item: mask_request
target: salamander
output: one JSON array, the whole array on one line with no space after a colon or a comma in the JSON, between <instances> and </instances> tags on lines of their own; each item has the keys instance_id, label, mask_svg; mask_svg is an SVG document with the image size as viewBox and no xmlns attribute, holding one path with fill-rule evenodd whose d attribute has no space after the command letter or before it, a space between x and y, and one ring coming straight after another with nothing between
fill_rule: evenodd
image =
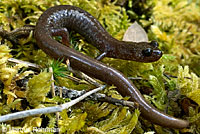
<instances>
[{"instance_id":1,"label":"salamander","mask_svg":"<svg viewBox=\"0 0 200 134\"><path fill-rule=\"evenodd\" d=\"M153 62L159 60L162 55L162 51L158 49L158 43L154 41L150 42L130 42L120 41L112 37L92 15L85 11L77 7L68 5L60 5L47 9L40 17L36 25L34 33L35 38L38 45L43 51L52 57L56 59L64 59L64 61L68 59L72 68L83 72L108 84L113 84L116 86L119 93L124 96L130 96L130 101L136 101L139 105L141 112L142 116L153 123L166 127L171 128L186 128L190 123L186 120L179 119L172 116L166 114L158 110L146 101L143 96L130 80L117 70L95 59L76 51L70 47L68 30L72 30L78 33L84 37L87 41L93 45L103 53L103 56L115 58L119 59L130 60L141 62ZM52 38L55 36L62 36L62 44ZM67 45L63 45L63 43Z\"/></svg>"}]
</instances>

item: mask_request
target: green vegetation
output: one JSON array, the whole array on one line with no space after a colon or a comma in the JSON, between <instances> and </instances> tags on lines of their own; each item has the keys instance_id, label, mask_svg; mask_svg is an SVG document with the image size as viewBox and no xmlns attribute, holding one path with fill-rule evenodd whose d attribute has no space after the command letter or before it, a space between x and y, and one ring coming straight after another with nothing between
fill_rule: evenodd
<instances>
[{"instance_id":1,"label":"green vegetation","mask_svg":"<svg viewBox=\"0 0 200 134\"><path fill-rule=\"evenodd\" d=\"M90 101L81 102L78 106L74 106L69 110L62 111L60 114L60 119L56 120L56 114L40 115L23 119L11 121L1 124L1 128L22 128L26 129L26 133L31 132L34 127L46 127L53 128L58 127L62 133L66 132L70 134L77 133L123 134L138 133L143 133L153 131L156 133L182 133L186 132L195 133L200 133L200 115L199 111L200 101L200 78L200 16L200 0L149 0L140 2L129 0L124 7L117 6L115 1L107 0L14 0L0 0L0 26L9 31L21 27L26 24L35 25L40 15L48 8L57 5L72 5L80 7L95 16L111 35L118 39L122 39L124 33L134 20L137 20L147 31L150 40L157 40L164 54L162 58L157 62L153 63L142 63L106 58L102 61L124 73L128 77L142 77L142 80L133 80L133 82L141 91L145 92L145 98L160 110L167 111L170 115L190 120L190 127L180 130L162 128L158 126L139 118L140 114L138 109L133 111L126 107L118 106L106 103L101 103ZM56 98L51 98L47 95L50 89L51 81L50 79L52 74L47 72L49 66L53 67L56 85L79 90L88 90L94 87L85 82L78 83L64 77L65 74L74 75L63 66L60 61L54 61L37 47L32 32L29 37L20 39L18 44L13 44L5 39L4 44L0 45L0 90L2 91L0 97L0 115L4 115L8 113L47 106L56 104L60 100L63 104L63 100ZM82 36L70 32L72 46L77 50L92 57L99 55L99 51L96 48L84 41ZM26 65L22 64L12 65L7 59L12 57L36 63L42 66L45 70L38 74L36 72L28 70ZM101 92L119 99L123 98L116 92L115 87L112 86ZM30 78L27 88L23 89L18 86L16 81L24 79L26 77ZM178 77L168 79L164 74ZM8 133L18 133L11 130Z\"/></svg>"}]
</instances>

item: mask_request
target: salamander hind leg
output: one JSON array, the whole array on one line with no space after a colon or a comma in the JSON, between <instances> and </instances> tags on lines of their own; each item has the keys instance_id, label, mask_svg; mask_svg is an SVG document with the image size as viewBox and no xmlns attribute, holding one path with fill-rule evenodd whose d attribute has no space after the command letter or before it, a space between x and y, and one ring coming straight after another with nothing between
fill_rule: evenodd
<instances>
[{"instance_id":1,"label":"salamander hind leg","mask_svg":"<svg viewBox=\"0 0 200 134\"><path fill-rule=\"evenodd\" d=\"M61 36L62 38L62 43L68 46L70 46L69 33L67 29L68 28L59 28L57 29L53 29L51 32L53 37L54 36Z\"/></svg>"}]
</instances>

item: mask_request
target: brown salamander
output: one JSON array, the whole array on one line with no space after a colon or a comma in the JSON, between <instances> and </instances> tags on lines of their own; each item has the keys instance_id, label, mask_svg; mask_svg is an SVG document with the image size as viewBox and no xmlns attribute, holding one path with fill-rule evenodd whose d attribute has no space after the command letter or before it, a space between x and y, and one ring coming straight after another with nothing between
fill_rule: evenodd
<instances>
[{"instance_id":1,"label":"brown salamander","mask_svg":"<svg viewBox=\"0 0 200 134\"><path fill-rule=\"evenodd\" d=\"M138 43L134 42L129 42L121 41L117 40L110 35L94 17L87 12L77 7L72 6L68 5L62 5L60 6L56 6L48 9L42 14L37 23L35 29L35 38L38 45L44 52L56 59L61 58L65 60L69 59L71 67L77 70L79 70L91 76L101 80L109 84L114 84L117 88L120 94L124 96L130 96L130 100L138 102L143 117L144 117L151 122L165 127L174 128L184 128L188 126L189 122L185 120L175 118L160 111L156 109L144 99L144 98L137 88L133 85L131 81L127 79L124 75L115 69L101 62L83 54L74 50L73 48L68 47L70 45L68 37L68 30L72 30L82 35L86 40L97 48L104 53L104 56L121 59L128 60L132 60L140 62L150 62L157 61L162 56L162 52L158 48L158 44L155 42L142 42ZM61 36L63 43L68 45L67 46L63 45L52 38L54 36Z\"/></svg>"}]
</instances>

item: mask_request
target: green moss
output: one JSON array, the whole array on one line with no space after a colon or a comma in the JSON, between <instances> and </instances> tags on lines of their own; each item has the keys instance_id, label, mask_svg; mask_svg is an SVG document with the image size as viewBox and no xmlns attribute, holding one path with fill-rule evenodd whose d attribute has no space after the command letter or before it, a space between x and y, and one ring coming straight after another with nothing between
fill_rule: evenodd
<instances>
[{"instance_id":1,"label":"green moss","mask_svg":"<svg viewBox=\"0 0 200 134\"><path fill-rule=\"evenodd\" d=\"M175 96L179 96L178 100L185 96L197 103L195 108L191 107L189 111L189 118L192 123L191 128L182 130L185 132L199 132L200 129L198 105L200 105L199 94L199 82L200 70L199 72L200 47L199 43L200 37L199 27L200 9L198 1L178 0L149 0L137 3L131 0L128 0L128 4L127 9L115 5L115 1L110 3L110 0L62 0L58 1L54 0L14 0L2 0L0 3L0 24L4 29L9 31L21 27L26 24L30 24L35 25L40 15L48 8L57 5L62 5L67 4L77 6L87 11L97 18L110 34L118 39L122 39L124 32L131 24L129 19L138 21L147 29L150 40L157 40L164 54L159 62L151 63L140 63L115 59L105 58L103 62L119 70L129 77L142 77L142 80L134 80L133 83L140 89L149 89L153 92L145 96L148 101L152 103L159 109L164 110L168 107L168 112L172 115L176 114L175 109L180 109L178 101L173 101L168 95L169 91L174 92ZM51 99L46 96L50 89L51 80L50 79L51 73L41 73L37 76L35 75L29 82L28 90L25 92L16 85L16 81L32 73L30 72L20 72L24 65L19 65L13 66L8 63L7 59L12 57L36 63L45 67L49 67L52 63L52 59L36 47L34 38L31 35L27 38L20 39L19 44L12 44L6 40L4 44L0 46L0 79L3 85L3 89L4 96L1 103L0 108L5 110L1 114L9 113L12 110L25 110L29 105L22 107L21 100L27 99L31 106L37 107L41 107L45 100L54 104L60 99ZM84 102L81 107L73 107L71 112L62 111L59 126L63 133L93 133L132 133L140 133L150 131L155 131L158 133L166 133L169 131L172 133L180 133L180 130L167 130L156 126L152 127L149 122L145 122L143 127L139 129L136 123L141 124L138 121L139 111L130 112L127 108L120 107L105 103L101 104L98 103ZM63 70L61 63L54 66L54 75L57 76L56 83L60 86L65 86L69 88L80 90L84 89L88 90L94 87L83 81L78 83L63 77L63 74L69 74L73 77L73 74L67 70ZM88 44L80 35L70 32L72 46L77 50L92 57L99 55L99 51L90 44ZM24 123L17 121L12 121L11 127L23 127L31 130L33 126L38 126L45 119L42 117L23 119ZM56 126L56 119L54 114L47 114L49 121L46 125L52 128ZM102 92L114 97L121 98L116 92L113 86ZM164 76L163 73L178 77L169 79ZM183 117L188 116L180 113L179 117ZM175 92L177 89L180 90L180 94ZM167 105L169 101L171 105ZM143 7L141 9L136 7ZM135 8L133 5L137 5ZM191 79L185 78L190 77Z\"/></svg>"},{"instance_id":2,"label":"green moss","mask_svg":"<svg viewBox=\"0 0 200 134\"><path fill-rule=\"evenodd\" d=\"M117 107L111 104L105 103L96 103L86 102L84 103L83 104L81 108L82 110L88 113L87 117L88 121L87 124L88 126L92 125L100 119L107 117L107 116ZM94 113L96 114L93 114Z\"/></svg>"},{"instance_id":3,"label":"green moss","mask_svg":"<svg viewBox=\"0 0 200 134\"><path fill-rule=\"evenodd\" d=\"M108 134L113 134L117 133L126 134L131 133L137 123L138 118L140 113L137 109L134 114L132 114L129 112L128 112L126 108L121 108L123 109L116 108L112 113L107 119L96 123L95 126L102 131L107 133Z\"/></svg>"},{"instance_id":4,"label":"green moss","mask_svg":"<svg viewBox=\"0 0 200 134\"><path fill-rule=\"evenodd\" d=\"M180 66L178 71L179 73L177 81L177 85L180 90L181 90L182 94L186 95L186 96L194 101L200 105L200 100L199 96L200 92L199 83L199 78L193 73L189 73L189 68L190 67L186 66L184 68ZM187 78L192 78L190 79L185 79Z\"/></svg>"},{"instance_id":5,"label":"green moss","mask_svg":"<svg viewBox=\"0 0 200 134\"><path fill-rule=\"evenodd\" d=\"M27 101L29 102L31 106L38 106L40 103L45 101L45 98L47 94L50 90L50 86L52 82L51 79L52 74L51 73L43 72L38 75L36 75L31 79L29 80L27 89L26 94Z\"/></svg>"},{"instance_id":6,"label":"green moss","mask_svg":"<svg viewBox=\"0 0 200 134\"><path fill-rule=\"evenodd\" d=\"M188 60L190 61L193 56L197 56L199 57L198 51L200 51L199 43L200 37L199 29L199 25L200 9L198 3L192 2L194 1L180 0L174 0L166 1L168 0L164 0L162 1L155 1L155 6L153 9L153 13L152 20L154 21L154 25L152 25L152 32L156 35L154 35L156 39L161 41L162 43L162 47L165 52L168 53L175 55L179 62L180 63L184 64L186 62L188 65Z\"/></svg>"},{"instance_id":7,"label":"green moss","mask_svg":"<svg viewBox=\"0 0 200 134\"><path fill-rule=\"evenodd\" d=\"M66 110L65 110L61 112L61 118L63 119L59 120L59 123L58 123L60 127L60 132L63 133L67 131L67 133L72 134L76 132L76 131L80 131L80 129L84 126L87 115L87 113L74 113L74 114L70 119L68 116L66 112Z\"/></svg>"}]
</instances>

